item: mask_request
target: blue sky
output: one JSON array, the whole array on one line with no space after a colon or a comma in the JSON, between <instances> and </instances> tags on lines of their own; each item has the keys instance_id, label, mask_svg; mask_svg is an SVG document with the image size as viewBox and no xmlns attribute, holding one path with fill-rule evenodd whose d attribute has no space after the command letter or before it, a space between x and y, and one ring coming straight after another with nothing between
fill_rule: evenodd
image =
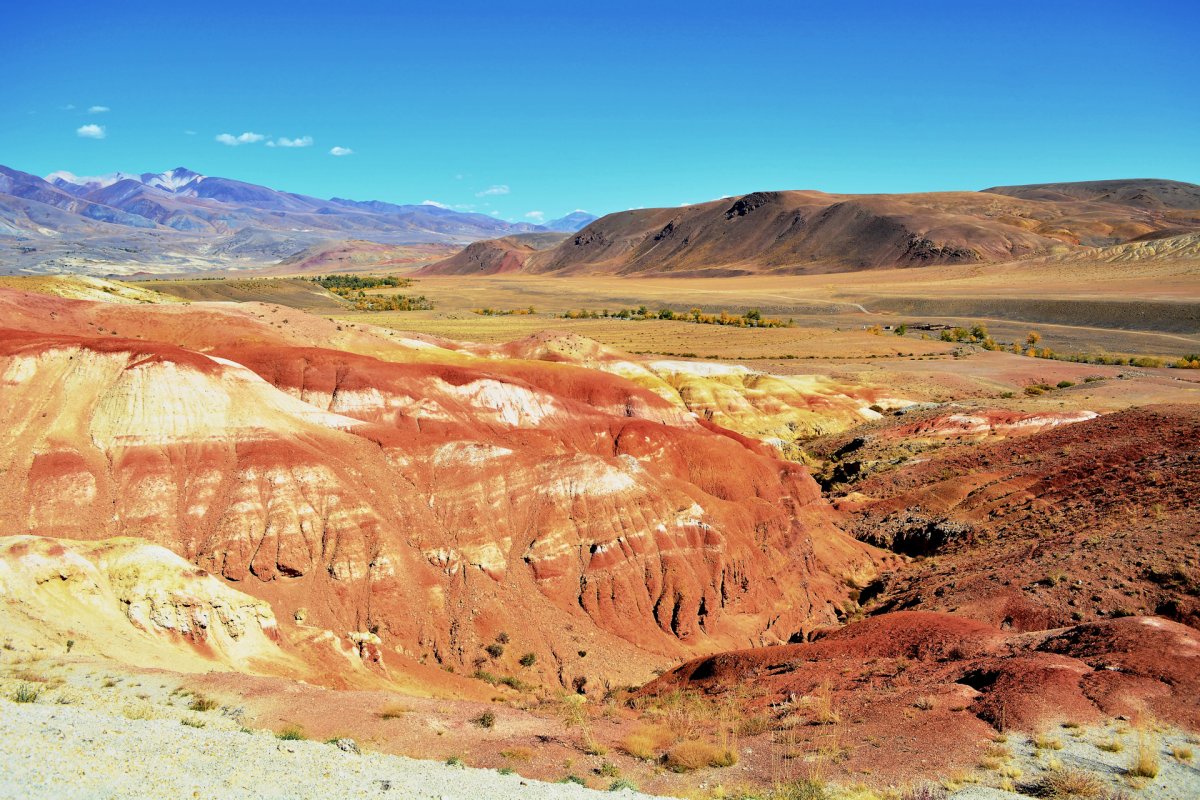
<instances>
[{"instance_id":1,"label":"blue sky","mask_svg":"<svg viewBox=\"0 0 1200 800\"><path fill-rule=\"evenodd\" d=\"M285 3L20 3L4 12L5 43L0 52L0 163L39 174L159 171L178 166L318 196L412 202L428 200L516 219L558 216L579 207L601 214L630 207L676 205L760 189L813 188L839 192L886 192L984 188L989 185L1118 177L1164 177L1200 183L1200 3L1187 2L733 2L319 3L291 0ZM230 145L216 139L247 133L265 138Z\"/></svg>"}]
</instances>

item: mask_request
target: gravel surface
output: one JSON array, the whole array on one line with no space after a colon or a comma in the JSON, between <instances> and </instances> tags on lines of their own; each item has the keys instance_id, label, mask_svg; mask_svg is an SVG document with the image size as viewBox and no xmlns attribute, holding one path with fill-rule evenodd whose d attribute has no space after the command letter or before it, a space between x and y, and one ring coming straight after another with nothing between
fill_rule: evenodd
<instances>
[{"instance_id":1,"label":"gravel surface","mask_svg":"<svg viewBox=\"0 0 1200 800\"><path fill-rule=\"evenodd\" d=\"M311 798L386 798L392 800L513 800L653 797L632 791L599 792L572 784L549 784L487 770L456 767L390 755L346 752L331 744L306 741L281 741L268 732L249 733L191 728L171 719L129 720L70 705L17 704L0 700L0 798L75 800L171 800L175 798L261 798L265 800Z\"/></svg>"}]
</instances>

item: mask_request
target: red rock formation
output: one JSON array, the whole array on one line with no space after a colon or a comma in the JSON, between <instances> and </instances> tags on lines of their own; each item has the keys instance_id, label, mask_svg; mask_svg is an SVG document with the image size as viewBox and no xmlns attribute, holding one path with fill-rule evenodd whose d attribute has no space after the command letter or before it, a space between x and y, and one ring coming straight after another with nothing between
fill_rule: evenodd
<instances>
[{"instance_id":1,"label":"red rock formation","mask_svg":"<svg viewBox=\"0 0 1200 800\"><path fill-rule=\"evenodd\" d=\"M549 680L569 682L576 676L633 680L664 657L785 640L797 632L830 622L846 595L845 576L873 574L878 554L840 533L808 472L756 443L696 420L679 406L621 377L568 364L477 357L368 330L335 331L334 323L264 306L119 307L0 291L10 328L0 338L0 519L6 530L81 539L133 536L162 545L272 605L289 633L296 609L305 608L306 626L380 635L385 670L389 653L472 668L497 630L509 631L515 650L543 654Z\"/></svg>"}]
</instances>

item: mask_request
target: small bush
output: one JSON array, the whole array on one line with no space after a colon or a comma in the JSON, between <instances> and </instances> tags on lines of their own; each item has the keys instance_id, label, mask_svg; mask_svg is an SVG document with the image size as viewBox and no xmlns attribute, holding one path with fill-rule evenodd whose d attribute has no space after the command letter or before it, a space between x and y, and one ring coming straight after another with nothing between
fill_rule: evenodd
<instances>
[{"instance_id":1,"label":"small bush","mask_svg":"<svg viewBox=\"0 0 1200 800\"><path fill-rule=\"evenodd\" d=\"M687 740L674 745L666 754L665 765L674 772L688 772L705 767L727 767L736 764L738 759L737 753L731 749L720 747L714 744L698 740Z\"/></svg>"},{"instance_id":2,"label":"small bush","mask_svg":"<svg viewBox=\"0 0 1200 800\"><path fill-rule=\"evenodd\" d=\"M1194 753L1191 748L1181 745L1174 745L1171 749L1171 755L1178 761L1182 763L1191 763L1194 757Z\"/></svg>"},{"instance_id":3,"label":"small bush","mask_svg":"<svg viewBox=\"0 0 1200 800\"><path fill-rule=\"evenodd\" d=\"M507 644L511 641L508 633L502 631L496 635L496 642L503 644Z\"/></svg>"},{"instance_id":4,"label":"small bush","mask_svg":"<svg viewBox=\"0 0 1200 800\"><path fill-rule=\"evenodd\" d=\"M501 775L510 775L514 774L514 770L510 767L501 767L496 771Z\"/></svg>"},{"instance_id":5,"label":"small bush","mask_svg":"<svg viewBox=\"0 0 1200 800\"><path fill-rule=\"evenodd\" d=\"M620 742L619 748L630 756L645 760L655 759L658 751L668 746L674 739L673 734L665 726L643 726L627 736Z\"/></svg>"},{"instance_id":6,"label":"small bush","mask_svg":"<svg viewBox=\"0 0 1200 800\"><path fill-rule=\"evenodd\" d=\"M1160 763L1156 743L1152 738L1141 735L1136 749L1131 755L1130 763L1127 772L1130 776L1155 779L1160 770Z\"/></svg>"},{"instance_id":7,"label":"small bush","mask_svg":"<svg viewBox=\"0 0 1200 800\"><path fill-rule=\"evenodd\" d=\"M465 763L459 756L451 756L445 761L446 766L454 768L465 768Z\"/></svg>"},{"instance_id":8,"label":"small bush","mask_svg":"<svg viewBox=\"0 0 1200 800\"><path fill-rule=\"evenodd\" d=\"M1057 388L1062 389L1073 387L1075 384L1074 382L1067 380L1062 380L1057 383Z\"/></svg>"},{"instance_id":9,"label":"small bush","mask_svg":"<svg viewBox=\"0 0 1200 800\"><path fill-rule=\"evenodd\" d=\"M611 783L608 788L608 791L613 792L625 790L635 791L633 792L639 791L638 786L628 779L622 778L618 778Z\"/></svg>"},{"instance_id":10,"label":"small bush","mask_svg":"<svg viewBox=\"0 0 1200 800\"><path fill-rule=\"evenodd\" d=\"M1094 774L1079 769L1064 769L1049 772L1041 781L1041 795L1052 800L1093 800L1102 796L1106 785Z\"/></svg>"},{"instance_id":11,"label":"small bush","mask_svg":"<svg viewBox=\"0 0 1200 800\"><path fill-rule=\"evenodd\" d=\"M303 729L295 725L289 725L278 732L276 736L278 739L286 741L299 741L307 738L303 731Z\"/></svg>"},{"instance_id":12,"label":"small bush","mask_svg":"<svg viewBox=\"0 0 1200 800\"><path fill-rule=\"evenodd\" d=\"M1033 739L1033 744L1036 749L1041 750L1062 750L1064 746L1061 740L1044 733L1037 733Z\"/></svg>"},{"instance_id":13,"label":"small bush","mask_svg":"<svg viewBox=\"0 0 1200 800\"><path fill-rule=\"evenodd\" d=\"M381 719L388 720L400 718L411 711L409 707L397 703L393 703L386 706L380 711L378 715Z\"/></svg>"},{"instance_id":14,"label":"small bush","mask_svg":"<svg viewBox=\"0 0 1200 800\"><path fill-rule=\"evenodd\" d=\"M537 658L536 654L532 652L528 652L521 656L519 660L520 666L527 667L533 666L536 662Z\"/></svg>"},{"instance_id":15,"label":"small bush","mask_svg":"<svg viewBox=\"0 0 1200 800\"><path fill-rule=\"evenodd\" d=\"M198 712L208 712L218 707L218 702L202 695L196 695L188 707L190 710Z\"/></svg>"},{"instance_id":16,"label":"small bush","mask_svg":"<svg viewBox=\"0 0 1200 800\"><path fill-rule=\"evenodd\" d=\"M13 694L12 698L15 703L36 703L41 695L41 687L31 683L23 683L18 685Z\"/></svg>"},{"instance_id":17,"label":"small bush","mask_svg":"<svg viewBox=\"0 0 1200 800\"><path fill-rule=\"evenodd\" d=\"M1118 753L1124 751L1124 744L1118 737L1113 737L1097 743L1096 747L1105 752Z\"/></svg>"},{"instance_id":18,"label":"small bush","mask_svg":"<svg viewBox=\"0 0 1200 800\"><path fill-rule=\"evenodd\" d=\"M203 728L206 726L205 720L193 717L185 717L180 720L182 725L198 729Z\"/></svg>"},{"instance_id":19,"label":"small bush","mask_svg":"<svg viewBox=\"0 0 1200 800\"><path fill-rule=\"evenodd\" d=\"M620 769L614 764L606 760L601 763L601 764L596 771L598 775L605 777L620 777Z\"/></svg>"},{"instance_id":20,"label":"small bush","mask_svg":"<svg viewBox=\"0 0 1200 800\"><path fill-rule=\"evenodd\" d=\"M485 711L478 716L472 719L472 723L481 728L489 729L494 728L496 720L495 714L491 711Z\"/></svg>"},{"instance_id":21,"label":"small bush","mask_svg":"<svg viewBox=\"0 0 1200 800\"><path fill-rule=\"evenodd\" d=\"M574 784L587 787L586 781L582 778L573 774L567 774L558 782L565 784Z\"/></svg>"},{"instance_id":22,"label":"small bush","mask_svg":"<svg viewBox=\"0 0 1200 800\"><path fill-rule=\"evenodd\" d=\"M485 650L491 658L496 659L500 658L504 653L505 649L503 645L499 643L491 643L484 648Z\"/></svg>"}]
</instances>

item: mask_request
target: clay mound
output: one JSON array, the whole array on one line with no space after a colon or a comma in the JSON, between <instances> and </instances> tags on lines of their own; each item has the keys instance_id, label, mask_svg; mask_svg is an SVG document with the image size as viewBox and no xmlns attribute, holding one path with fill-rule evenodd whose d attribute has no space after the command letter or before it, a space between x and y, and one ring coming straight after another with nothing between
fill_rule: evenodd
<instances>
[{"instance_id":1,"label":"clay mound","mask_svg":"<svg viewBox=\"0 0 1200 800\"><path fill-rule=\"evenodd\" d=\"M1200 722L1200 635L1192 628L1155 617L1129 617L1036 634L1014 635L975 621L947 614L900 612L856 623L810 643L744 650L695 659L640 689L641 696L663 696L678 691L696 691L710 696L738 698L741 713L750 716L790 706L800 724L839 724L838 734L849 741L869 741L880 736L901 741L912 736L930 734L953 750L984 738L988 729L1036 730L1060 720L1093 721L1112 716L1150 714L1191 728ZM740 689L751 684L758 690L750 701Z\"/></svg>"},{"instance_id":2,"label":"clay mound","mask_svg":"<svg viewBox=\"0 0 1200 800\"><path fill-rule=\"evenodd\" d=\"M762 444L696 419L687 410L624 378L570 363L493 358L365 329L336 331L334 323L257 304L125 307L0 292L23 330L0 333L0 367L5 395L19 400L0 409L0 522L9 530L86 540L133 536L163 546L275 608L284 641L317 672L349 651L382 678L417 661L521 675L524 681L567 685L639 680L664 660L748 642L774 643L836 620L850 593L847 575L860 583L873 577L883 555L843 534L806 469L778 459ZM502 630L513 638L503 657L484 652ZM517 660L525 651L537 654L537 668L523 671Z\"/></svg>"},{"instance_id":3,"label":"clay mound","mask_svg":"<svg viewBox=\"0 0 1200 800\"><path fill-rule=\"evenodd\" d=\"M1078 621L1130 614L1159 614L1193 625L1200 623L1200 578L1191 555L1195 533L1194 498L1200 490L1200 466L1195 445L1200 432L1200 407L1181 405L1136 408L1003 441L940 451L922 461L872 475L855 485L855 493L838 504L858 517L854 527L860 538L913 555L937 555L937 559L918 563L873 588L880 611L910 608L957 611L992 623L1028 631L1056 627Z\"/></svg>"}]
</instances>

